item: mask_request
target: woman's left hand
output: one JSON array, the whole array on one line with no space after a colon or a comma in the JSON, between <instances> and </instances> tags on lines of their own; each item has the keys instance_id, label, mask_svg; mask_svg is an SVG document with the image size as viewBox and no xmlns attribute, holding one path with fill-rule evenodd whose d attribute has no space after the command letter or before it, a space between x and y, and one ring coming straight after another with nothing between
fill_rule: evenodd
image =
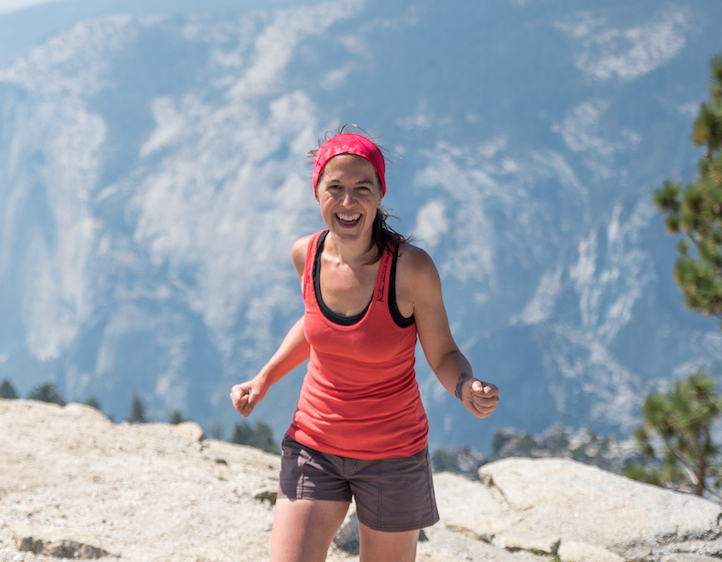
<instances>
[{"instance_id":1,"label":"woman's left hand","mask_svg":"<svg viewBox=\"0 0 722 562\"><path fill-rule=\"evenodd\" d=\"M499 390L495 385L473 378L466 381L462 388L462 401L465 407L477 418L484 418L490 416L494 411L499 401Z\"/></svg>"}]
</instances>

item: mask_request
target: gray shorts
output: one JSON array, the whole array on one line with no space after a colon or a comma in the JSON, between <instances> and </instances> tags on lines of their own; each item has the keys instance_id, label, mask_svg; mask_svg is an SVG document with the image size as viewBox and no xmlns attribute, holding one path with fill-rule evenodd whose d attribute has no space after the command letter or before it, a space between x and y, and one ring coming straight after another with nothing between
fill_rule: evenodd
<instances>
[{"instance_id":1,"label":"gray shorts","mask_svg":"<svg viewBox=\"0 0 722 562\"><path fill-rule=\"evenodd\" d=\"M282 442L282 455L278 498L340 501L349 502L355 497L357 516L360 522L372 529L389 532L409 531L431 526L439 520L432 480L431 464L428 449L409 457L374 460L361 460L323 453L302 445L286 434Z\"/></svg>"}]
</instances>

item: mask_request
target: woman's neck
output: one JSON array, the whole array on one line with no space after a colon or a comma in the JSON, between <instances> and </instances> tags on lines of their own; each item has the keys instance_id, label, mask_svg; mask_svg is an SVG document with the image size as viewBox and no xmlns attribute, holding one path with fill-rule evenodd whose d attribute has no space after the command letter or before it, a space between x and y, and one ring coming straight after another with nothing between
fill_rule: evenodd
<instances>
[{"instance_id":1,"label":"woman's neck","mask_svg":"<svg viewBox=\"0 0 722 562\"><path fill-rule=\"evenodd\" d=\"M363 266L373 262L377 255L378 250L371 240L359 241L353 244L341 244L333 235L333 233L329 233L324 248L329 258L340 261L339 262L352 268Z\"/></svg>"}]
</instances>

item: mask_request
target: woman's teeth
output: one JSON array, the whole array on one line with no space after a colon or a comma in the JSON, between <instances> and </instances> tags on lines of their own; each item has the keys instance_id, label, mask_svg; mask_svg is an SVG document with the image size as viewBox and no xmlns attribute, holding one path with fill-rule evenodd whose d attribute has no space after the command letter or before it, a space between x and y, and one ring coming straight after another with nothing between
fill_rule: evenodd
<instances>
[{"instance_id":1,"label":"woman's teeth","mask_svg":"<svg viewBox=\"0 0 722 562\"><path fill-rule=\"evenodd\" d=\"M341 220L347 222L352 222L357 220L360 218L360 214L347 215L339 214L336 216Z\"/></svg>"}]
</instances>

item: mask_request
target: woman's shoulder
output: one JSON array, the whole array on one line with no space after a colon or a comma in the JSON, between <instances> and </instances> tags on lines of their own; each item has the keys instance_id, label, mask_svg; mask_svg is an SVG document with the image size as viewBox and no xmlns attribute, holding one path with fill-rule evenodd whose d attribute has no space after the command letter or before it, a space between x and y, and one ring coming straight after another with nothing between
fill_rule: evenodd
<instances>
[{"instance_id":1,"label":"woman's shoulder","mask_svg":"<svg viewBox=\"0 0 722 562\"><path fill-rule=\"evenodd\" d=\"M306 257L309 243L314 236L315 235L306 235L295 241L291 250L291 256L296 270L299 277L302 277L305 265Z\"/></svg>"},{"instance_id":2,"label":"woman's shoulder","mask_svg":"<svg viewBox=\"0 0 722 562\"><path fill-rule=\"evenodd\" d=\"M433 261L429 254L423 249L409 242L405 242L399 245L398 256L399 263L404 263L410 266L419 267L428 267L429 265L433 265Z\"/></svg>"},{"instance_id":3,"label":"woman's shoulder","mask_svg":"<svg viewBox=\"0 0 722 562\"><path fill-rule=\"evenodd\" d=\"M436 267L430 255L423 249L411 243L407 242L400 245L398 253L398 257L397 266L399 270L408 274L413 279L425 279L429 274L436 276Z\"/></svg>"},{"instance_id":4,"label":"woman's shoulder","mask_svg":"<svg viewBox=\"0 0 722 562\"><path fill-rule=\"evenodd\" d=\"M301 237L294 242L292 246L292 255L299 253L305 254L308 247L309 243L314 236L314 234L309 234L311 235L306 235Z\"/></svg>"},{"instance_id":5,"label":"woman's shoulder","mask_svg":"<svg viewBox=\"0 0 722 562\"><path fill-rule=\"evenodd\" d=\"M396 279L397 301L400 308L404 306L413 313L417 320L422 317L418 314L423 308L423 303L435 302L441 293L440 277L432 258L426 251L413 244L405 243L400 246L397 264Z\"/></svg>"}]
</instances>

